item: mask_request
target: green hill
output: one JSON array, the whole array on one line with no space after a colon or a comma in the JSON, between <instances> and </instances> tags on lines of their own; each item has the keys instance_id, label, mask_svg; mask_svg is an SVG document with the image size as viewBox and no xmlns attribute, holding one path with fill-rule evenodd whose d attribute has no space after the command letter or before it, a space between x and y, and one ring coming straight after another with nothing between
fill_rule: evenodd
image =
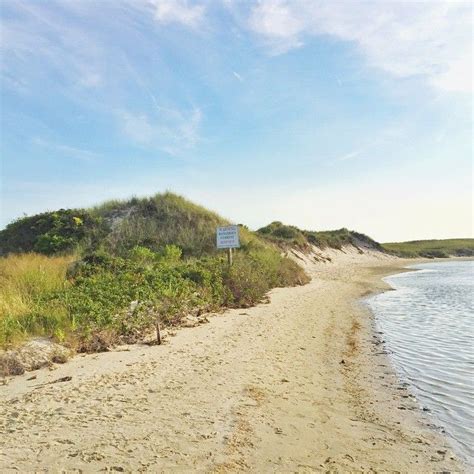
<instances>
[{"instance_id":1,"label":"green hill","mask_svg":"<svg viewBox=\"0 0 474 474\"><path fill-rule=\"evenodd\" d=\"M445 258L451 256L474 256L474 239L446 239L442 240L423 240L404 242L384 243L382 245L385 250L399 256L409 258L417 257L430 258Z\"/></svg>"},{"instance_id":2,"label":"green hill","mask_svg":"<svg viewBox=\"0 0 474 474\"><path fill-rule=\"evenodd\" d=\"M153 328L158 319L165 325L176 325L184 317L227 307L244 307L258 303L269 290L276 287L300 285L310 281L304 271L294 261L282 256L279 247L241 225L240 232L241 248L235 253L233 266L228 266L225 252L215 249L215 227L227 223L222 217L173 193L164 193L148 198L109 202L90 209L61 209L15 220L0 233L0 345L7 346L33 335L45 335L81 351L101 350L119 341L131 341L139 339Z\"/></svg>"},{"instance_id":3,"label":"green hill","mask_svg":"<svg viewBox=\"0 0 474 474\"><path fill-rule=\"evenodd\" d=\"M168 244L178 245L186 256L197 256L213 252L215 247L215 227L227 222L216 214L181 197L171 193L164 193L148 198L139 199L135 198L124 201L110 201L91 209L62 209L16 220L0 232L0 255L11 253L34 252L50 255L75 251L84 252L101 249L116 254L120 254L137 245L142 245L153 250L157 250Z\"/></svg>"},{"instance_id":4,"label":"green hill","mask_svg":"<svg viewBox=\"0 0 474 474\"><path fill-rule=\"evenodd\" d=\"M268 240L276 243L283 247L288 246L295 246L304 249L312 245L316 246L322 249L329 248L340 249L345 245L352 245L359 249L363 248L384 251L382 247L375 241L369 237L363 234L343 228L338 230L328 231L313 231L301 230L295 226L285 225L278 221L275 221L270 224L257 230L261 236Z\"/></svg>"}]
</instances>

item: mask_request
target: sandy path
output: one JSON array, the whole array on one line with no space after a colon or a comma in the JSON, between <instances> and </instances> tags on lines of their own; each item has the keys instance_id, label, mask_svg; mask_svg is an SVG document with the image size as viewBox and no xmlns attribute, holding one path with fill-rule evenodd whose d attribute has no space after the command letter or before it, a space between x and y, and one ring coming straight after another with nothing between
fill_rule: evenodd
<instances>
[{"instance_id":1,"label":"sandy path","mask_svg":"<svg viewBox=\"0 0 474 474\"><path fill-rule=\"evenodd\" d=\"M211 319L211 323L195 328L182 330L162 347L131 346L129 350L76 358L52 371L39 370L35 380L27 380L33 373L15 378L0 388L0 472L43 470L54 472L61 470L89 472L103 470L170 472L224 472L238 470L257 472L308 472L326 470L384 470L412 472L455 470L457 465L442 440L433 430L428 429L409 394L398 384L372 331L370 314L356 299L381 286L380 275L392 272L385 261L362 258L358 261L315 266L318 278L304 287L274 290L271 294L271 303L246 310L233 310ZM73 376L70 382L41 385L65 376Z\"/></svg>"}]
</instances>

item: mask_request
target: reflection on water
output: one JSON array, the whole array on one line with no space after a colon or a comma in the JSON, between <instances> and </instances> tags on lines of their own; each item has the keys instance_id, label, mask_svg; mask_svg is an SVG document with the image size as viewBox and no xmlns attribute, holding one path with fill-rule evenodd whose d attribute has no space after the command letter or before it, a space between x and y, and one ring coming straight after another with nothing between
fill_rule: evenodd
<instances>
[{"instance_id":1,"label":"reflection on water","mask_svg":"<svg viewBox=\"0 0 474 474\"><path fill-rule=\"evenodd\" d=\"M385 279L397 291L389 291L371 298L369 304L375 314L378 327L384 334L387 348L400 375L410 383L421 404L430 410L436 424L444 428L458 454L469 465L474 467L474 307L474 261L456 262L449 261L424 264L414 266L418 271L399 274Z\"/></svg>"}]
</instances>

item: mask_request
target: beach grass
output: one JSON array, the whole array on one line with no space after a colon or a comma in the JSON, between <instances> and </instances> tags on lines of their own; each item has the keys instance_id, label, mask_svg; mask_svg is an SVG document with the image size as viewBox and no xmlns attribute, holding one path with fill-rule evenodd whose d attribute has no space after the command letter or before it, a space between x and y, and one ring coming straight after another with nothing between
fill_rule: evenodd
<instances>
[{"instance_id":1,"label":"beach grass","mask_svg":"<svg viewBox=\"0 0 474 474\"><path fill-rule=\"evenodd\" d=\"M12 255L0 258L0 345L20 340L33 333L41 334L49 328L59 329L60 324L57 311L47 305L42 299L43 295L65 289L69 284L66 278L66 273L68 266L74 259L74 255L53 257L32 253Z\"/></svg>"}]
</instances>

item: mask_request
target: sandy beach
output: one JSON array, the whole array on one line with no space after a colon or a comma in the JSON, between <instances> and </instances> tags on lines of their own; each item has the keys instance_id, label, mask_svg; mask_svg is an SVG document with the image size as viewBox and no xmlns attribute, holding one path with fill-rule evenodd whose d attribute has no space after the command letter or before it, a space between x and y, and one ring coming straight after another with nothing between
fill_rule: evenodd
<instances>
[{"instance_id":1,"label":"sandy beach","mask_svg":"<svg viewBox=\"0 0 474 474\"><path fill-rule=\"evenodd\" d=\"M446 442L433 428L405 387L398 381L373 326L373 318L361 300L373 292L387 289L381 277L401 270L407 262L375 253L334 252L330 255L332 262L314 262L314 256L304 262L314 279L306 286L273 290L268 302L249 309L230 310L208 318L210 323L180 330L162 346L127 346L112 352L76 357L67 363L9 379L0 389L0 472L46 471L51 472L141 471L160 472L309 472L388 471L409 472L462 471ZM51 383L66 377L66 381Z\"/></svg>"}]
</instances>

